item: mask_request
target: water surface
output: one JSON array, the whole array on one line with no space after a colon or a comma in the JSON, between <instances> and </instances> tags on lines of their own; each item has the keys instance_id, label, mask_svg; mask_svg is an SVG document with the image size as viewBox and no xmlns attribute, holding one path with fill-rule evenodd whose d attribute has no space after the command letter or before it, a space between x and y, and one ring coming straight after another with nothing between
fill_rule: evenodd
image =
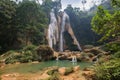
<instances>
[{"instance_id":1,"label":"water surface","mask_svg":"<svg viewBox=\"0 0 120 80\"><path fill-rule=\"evenodd\" d=\"M65 60L58 60L60 61L52 60L54 61L49 61L37 63L30 63L16 64L8 65L6 66L2 69L0 69L1 74L2 73L11 73L15 72L22 73L33 73L38 72L45 68L54 66L63 67L71 67L79 65L80 67L80 69L82 69L86 67L88 67L92 65L92 63L86 62L79 62L75 63Z\"/></svg>"}]
</instances>

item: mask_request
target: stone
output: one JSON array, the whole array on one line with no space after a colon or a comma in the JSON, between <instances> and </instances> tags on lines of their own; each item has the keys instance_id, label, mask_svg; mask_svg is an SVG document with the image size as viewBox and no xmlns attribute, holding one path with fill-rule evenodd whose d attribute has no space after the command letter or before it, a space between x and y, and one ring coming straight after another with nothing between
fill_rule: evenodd
<instances>
[{"instance_id":1,"label":"stone","mask_svg":"<svg viewBox=\"0 0 120 80\"><path fill-rule=\"evenodd\" d=\"M75 71L76 71L80 70L80 66L76 66L72 69Z\"/></svg>"},{"instance_id":2,"label":"stone","mask_svg":"<svg viewBox=\"0 0 120 80\"><path fill-rule=\"evenodd\" d=\"M65 67L62 67L58 69L58 71L61 75L65 75L66 69Z\"/></svg>"}]
</instances>

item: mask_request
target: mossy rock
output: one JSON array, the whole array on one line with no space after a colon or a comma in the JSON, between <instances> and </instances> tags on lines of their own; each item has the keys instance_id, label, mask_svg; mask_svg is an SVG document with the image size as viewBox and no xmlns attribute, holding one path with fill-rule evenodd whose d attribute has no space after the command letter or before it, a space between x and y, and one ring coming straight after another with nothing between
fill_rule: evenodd
<instances>
[{"instance_id":1,"label":"mossy rock","mask_svg":"<svg viewBox=\"0 0 120 80\"><path fill-rule=\"evenodd\" d=\"M49 46L45 45L41 45L36 49L37 53L38 57L39 55L39 60L42 61L44 61L52 59L54 55L54 52Z\"/></svg>"},{"instance_id":2,"label":"mossy rock","mask_svg":"<svg viewBox=\"0 0 120 80\"><path fill-rule=\"evenodd\" d=\"M58 69L54 69L50 70L46 73L49 75L55 75L53 74L58 73Z\"/></svg>"},{"instance_id":3,"label":"mossy rock","mask_svg":"<svg viewBox=\"0 0 120 80\"><path fill-rule=\"evenodd\" d=\"M71 68L66 68L65 76L66 75L67 75L73 72L73 70L74 72L73 67L69 67Z\"/></svg>"},{"instance_id":4,"label":"mossy rock","mask_svg":"<svg viewBox=\"0 0 120 80\"><path fill-rule=\"evenodd\" d=\"M55 74L46 79L44 80L60 80L62 79L58 76L60 75Z\"/></svg>"}]
</instances>

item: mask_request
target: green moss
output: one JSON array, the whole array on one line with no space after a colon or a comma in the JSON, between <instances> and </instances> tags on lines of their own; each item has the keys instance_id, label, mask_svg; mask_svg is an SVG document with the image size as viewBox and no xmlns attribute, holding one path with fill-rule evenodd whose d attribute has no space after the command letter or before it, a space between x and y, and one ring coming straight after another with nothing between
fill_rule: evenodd
<instances>
[{"instance_id":1,"label":"green moss","mask_svg":"<svg viewBox=\"0 0 120 80\"><path fill-rule=\"evenodd\" d=\"M53 75L58 72L58 69L52 69L54 70L50 70L46 73L49 75Z\"/></svg>"},{"instance_id":2,"label":"green moss","mask_svg":"<svg viewBox=\"0 0 120 80\"><path fill-rule=\"evenodd\" d=\"M44 80L61 80L60 76L59 76L58 72L53 72L55 73L48 78Z\"/></svg>"}]
</instances>

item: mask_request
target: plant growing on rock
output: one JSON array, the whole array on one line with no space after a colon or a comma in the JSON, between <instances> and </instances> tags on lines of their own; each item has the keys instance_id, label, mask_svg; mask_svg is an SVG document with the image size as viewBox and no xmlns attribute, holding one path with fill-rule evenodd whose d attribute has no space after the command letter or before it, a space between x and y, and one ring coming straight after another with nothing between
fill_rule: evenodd
<instances>
[{"instance_id":1,"label":"plant growing on rock","mask_svg":"<svg viewBox=\"0 0 120 80\"><path fill-rule=\"evenodd\" d=\"M44 45L40 45L36 50L37 52L38 57L39 55L39 61L43 61L48 60L53 58L53 53L54 53L52 49L48 46Z\"/></svg>"}]
</instances>

